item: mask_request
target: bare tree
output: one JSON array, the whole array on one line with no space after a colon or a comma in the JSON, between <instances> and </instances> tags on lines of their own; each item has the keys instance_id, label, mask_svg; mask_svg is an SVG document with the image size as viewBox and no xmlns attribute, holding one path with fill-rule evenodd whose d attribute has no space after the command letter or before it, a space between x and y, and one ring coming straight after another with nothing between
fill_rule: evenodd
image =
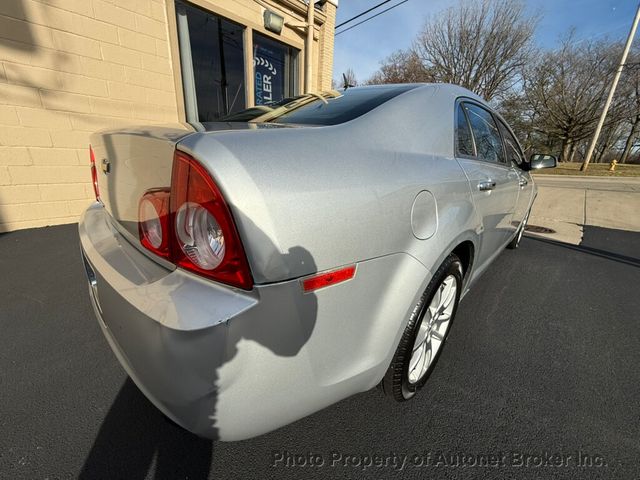
<instances>
[{"instance_id":1,"label":"bare tree","mask_svg":"<svg viewBox=\"0 0 640 480\"><path fill-rule=\"evenodd\" d=\"M626 163L628 159L637 137L640 132L640 113L637 113L631 121L631 127L626 139L625 143L620 159L620 163ZM640 104L638 106L640 109Z\"/></svg>"},{"instance_id":2,"label":"bare tree","mask_svg":"<svg viewBox=\"0 0 640 480\"><path fill-rule=\"evenodd\" d=\"M583 157L605 101L621 46L608 40L576 42L571 31L554 50L534 50L532 36L540 17L528 15L521 0L460 0L459 4L427 20L410 49L396 52L383 61L380 68L366 83L446 82L461 85L479 94L496 106L513 128L527 152L561 152L561 161L573 161L576 156ZM626 161L640 134L640 70L635 68L635 77L626 76L621 83L621 90L611 106L596 153L599 159L606 159L622 150L621 161ZM640 53L633 63L640 67Z\"/></svg>"},{"instance_id":3,"label":"bare tree","mask_svg":"<svg viewBox=\"0 0 640 480\"><path fill-rule=\"evenodd\" d=\"M498 111L504 118L513 130L519 140L526 154L532 153L535 149L537 154L543 151L540 147L544 142L544 139L537 136L535 131L532 127L536 120L536 112L529 107L526 96L520 91L514 90L500 99L496 106Z\"/></svg>"},{"instance_id":4,"label":"bare tree","mask_svg":"<svg viewBox=\"0 0 640 480\"><path fill-rule=\"evenodd\" d=\"M600 163L608 161L616 155L619 150L615 150L614 148L618 143L622 137L622 122L610 122L604 126L601 132L599 140L594 153L594 163Z\"/></svg>"},{"instance_id":5,"label":"bare tree","mask_svg":"<svg viewBox=\"0 0 640 480\"><path fill-rule=\"evenodd\" d=\"M561 45L558 50L540 53L537 61L530 64L525 71L523 89L529 107L536 112L537 120L532 128L557 139L561 142L561 161L568 161L572 158L578 142L585 140L591 135L598 120L611 78L615 68L612 50L620 46L604 42L584 42L576 45L571 35ZM609 119L608 125L621 121L623 108L621 103L617 102Z\"/></svg>"},{"instance_id":6,"label":"bare tree","mask_svg":"<svg viewBox=\"0 0 640 480\"><path fill-rule=\"evenodd\" d=\"M358 82L355 73L352 68L348 68L342 75L341 83L343 84L343 88L354 87L358 85Z\"/></svg>"},{"instance_id":7,"label":"bare tree","mask_svg":"<svg viewBox=\"0 0 640 480\"><path fill-rule=\"evenodd\" d=\"M623 80L623 90L622 95L629 99L631 115L628 120L629 129L620 158L620 163L626 163L636 140L640 133L640 52L636 52L628 59L625 72L626 79Z\"/></svg>"},{"instance_id":8,"label":"bare tree","mask_svg":"<svg viewBox=\"0 0 640 480\"><path fill-rule=\"evenodd\" d=\"M466 0L427 21L414 43L413 50L433 79L437 81L462 85L489 100L506 92L519 81L522 68L527 64L532 52L532 34L538 22L538 17L526 15L523 2L515 0Z\"/></svg>"},{"instance_id":9,"label":"bare tree","mask_svg":"<svg viewBox=\"0 0 640 480\"><path fill-rule=\"evenodd\" d=\"M415 52L411 50L406 51L398 50L385 59L381 64L380 70L373 75L366 83L372 84L395 83L411 83L428 82L433 81L433 78L423 65Z\"/></svg>"}]
</instances>

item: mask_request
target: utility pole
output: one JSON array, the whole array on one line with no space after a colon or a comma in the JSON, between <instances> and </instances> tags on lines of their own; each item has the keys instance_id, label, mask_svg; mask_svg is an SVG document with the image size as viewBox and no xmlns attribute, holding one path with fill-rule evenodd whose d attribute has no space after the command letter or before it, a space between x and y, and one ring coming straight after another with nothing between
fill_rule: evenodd
<instances>
[{"instance_id":1,"label":"utility pole","mask_svg":"<svg viewBox=\"0 0 640 480\"><path fill-rule=\"evenodd\" d=\"M618 82L622 72L631 46L633 41L638 24L640 20L640 3L636 12L635 18L628 36L621 60L613 80L610 91L591 142L585 158L580 170L582 171L586 171L590 162L609 108L617 87Z\"/></svg>"}]
</instances>

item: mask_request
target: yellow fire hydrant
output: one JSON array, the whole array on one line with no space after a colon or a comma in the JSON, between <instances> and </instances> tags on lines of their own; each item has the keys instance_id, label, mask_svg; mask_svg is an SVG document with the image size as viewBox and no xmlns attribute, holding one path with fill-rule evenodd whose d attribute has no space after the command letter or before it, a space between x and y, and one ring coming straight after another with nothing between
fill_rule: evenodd
<instances>
[{"instance_id":1,"label":"yellow fire hydrant","mask_svg":"<svg viewBox=\"0 0 640 480\"><path fill-rule=\"evenodd\" d=\"M614 159L610 162L610 166L609 171L611 172L615 172L615 169L618 163L619 162L615 159Z\"/></svg>"}]
</instances>

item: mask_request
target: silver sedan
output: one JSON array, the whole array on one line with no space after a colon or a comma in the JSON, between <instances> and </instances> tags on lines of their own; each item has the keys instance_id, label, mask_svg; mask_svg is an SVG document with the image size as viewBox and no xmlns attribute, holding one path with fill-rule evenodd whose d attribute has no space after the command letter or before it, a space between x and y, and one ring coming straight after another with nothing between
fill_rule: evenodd
<instances>
[{"instance_id":1,"label":"silver sedan","mask_svg":"<svg viewBox=\"0 0 640 480\"><path fill-rule=\"evenodd\" d=\"M96 200L82 216L79 231L91 298L101 329L122 365L144 394L173 421L198 435L225 440L242 440L277 428L379 384L386 395L401 402L412 398L425 384L447 338L459 302L502 250L518 246L536 192L528 171L556 165L553 156L538 155L526 160L510 128L481 98L458 86L420 85L371 86L300 96L287 102L238 112L218 123L131 128L93 134L90 155Z\"/></svg>"}]
</instances>

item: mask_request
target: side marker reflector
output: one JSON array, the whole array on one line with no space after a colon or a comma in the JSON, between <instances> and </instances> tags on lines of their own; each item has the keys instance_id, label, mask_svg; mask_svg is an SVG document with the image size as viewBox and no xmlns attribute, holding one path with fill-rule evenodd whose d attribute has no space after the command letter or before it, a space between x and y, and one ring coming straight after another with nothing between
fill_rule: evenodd
<instances>
[{"instance_id":1,"label":"side marker reflector","mask_svg":"<svg viewBox=\"0 0 640 480\"><path fill-rule=\"evenodd\" d=\"M349 280L353 278L355 274L356 266L352 265L350 266L328 272L320 273L302 280L302 288L305 293L309 292Z\"/></svg>"}]
</instances>

